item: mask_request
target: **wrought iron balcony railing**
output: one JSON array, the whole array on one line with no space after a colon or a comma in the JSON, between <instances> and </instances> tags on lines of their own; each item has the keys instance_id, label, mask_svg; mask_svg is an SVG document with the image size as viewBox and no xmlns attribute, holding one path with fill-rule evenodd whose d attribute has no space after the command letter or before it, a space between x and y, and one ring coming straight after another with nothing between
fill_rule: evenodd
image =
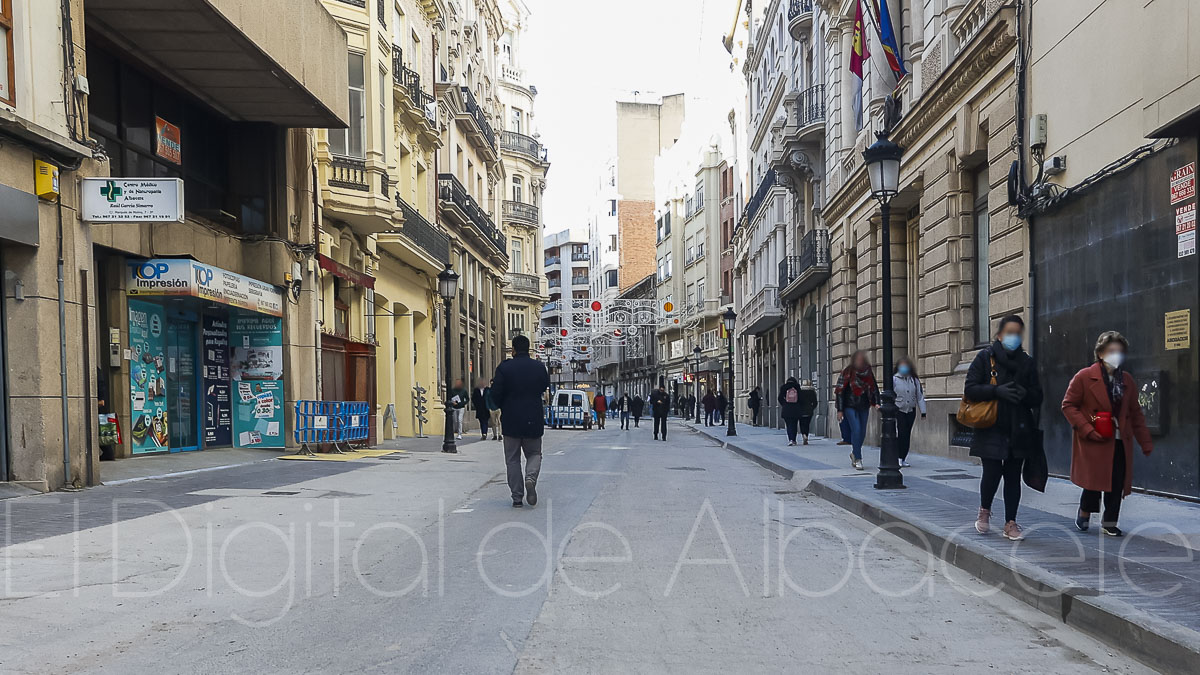
<instances>
[{"instance_id":1,"label":"wrought iron balcony railing","mask_svg":"<svg viewBox=\"0 0 1200 675\"><path fill-rule=\"evenodd\" d=\"M779 288L786 291L788 297L807 292L829 277L831 269L829 234L827 229L820 228L811 230L804 235L800 244L800 255L788 257L781 261L779 267ZM789 299L781 293L780 302ZM803 283L794 285L798 281Z\"/></svg>"},{"instance_id":2,"label":"wrought iron balcony railing","mask_svg":"<svg viewBox=\"0 0 1200 675\"><path fill-rule=\"evenodd\" d=\"M515 131L504 131L501 136L501 149L524 155L535 161L543 161L545 157L545 150L541 142L530 136Z\"/></svg>"},{"instance_id":3,"label":"wrought iron balcony railing","mask_svg":"<svg viewBox=\"0 0 1200 675\"><path fill-rule=\"evenodd\" d=\"M401 227L389 232L401 234L431 255L434 259L443 264L447 264L450 260L449 251L450 238L447 234L440 231L417 211L397 194L395 199L398 208L402 214L404 221Z\"/></svg>"},{"instance_id":4,"label":"wrought iron balcony railing","mask_svg":"<svg viewBox=\"0 0 1200 675\"><path fill-rule=\"evenodd\" d=\"M505 221L510 220L517 221L533 225L539 224L539 210L537 206L523 202L507 200L503 202L503 214Z\"/></svg>"},{"instance_id":5,"label":"wrought iron balcony railing","mask_svg":"<svg viewBox=\"0 0 1200 675\"><path fill-rule=\"evenodd\" d=\"M506 242L495 226L487 212L482 209L457 178L452 174L438 174L439 199L453 204L465 214L471 225L501 253L506 253Z\"/></svg>"},{"instance_id":6,"label":"wrought iron balcony railing","mask_svg":"<svg viewBox=\"0 0 1200 675\"><path fill-rule=\"evenodd\" d=\"M747 222L751 222L754 218L770 190L774 187L776 177L774 169L770 169L766 173L761 181L754 194L748 202L744 211L744 217Z\"/></svg>"},{"instance_id":7,"label":"wrought iron balcony railing","mask_svg":"<svg viewBox=\"0 0 1200 675\"><path fill-rule=\"evenodd\" d=\"M805 90L798 95L796 109L797 125L801 127L824 122L826 114L825 109L825 89L823 84L817 84Z\"/></svg>"},{"instance_id":8,"label":"wrought iron balcony railing","mask_svg":"<svg viewBox=\"0 0 1200 675\"><path fill-rule=\"evenodd\" d=\"M470 89L463 85L461 89L465 104L467 114L471 116L490 146L496 148L496 140L495 133L484 112L478 103Z\"/></svg>"},{"instance_id":9,"label":"wrought iron balcony railing","mask_svg":"<svg viewBox=\"0 0 1200 675\"><path fill-rule=\"evenodd\" d=\"M811 14L814 8L814 4L813 0L789 0L788 15L789 21L795 19L804 14Z\"/></svg>"}]
</instances>

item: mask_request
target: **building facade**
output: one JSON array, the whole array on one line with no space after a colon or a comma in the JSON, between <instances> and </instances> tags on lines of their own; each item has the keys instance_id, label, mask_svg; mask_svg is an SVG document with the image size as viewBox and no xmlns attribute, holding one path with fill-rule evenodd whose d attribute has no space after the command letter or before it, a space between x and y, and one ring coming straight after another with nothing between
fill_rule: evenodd
<instances>
[{"instance_id":1,"label":"building facade","mask_svg":"<svg viewBox=\"0 0 1200 675\"><path fill-rule=\"evenodd\" d=\"M590 286L588 274L590 259L587 229L571 228L545 236L544 265L549 298L541 313L541 331L536 346L539 357L545 360L550 373L552 386L594 386L595 382L592 345L588 336L592 330L591 319L594 313L590 306Z\"/></svg>"}]
</instances>

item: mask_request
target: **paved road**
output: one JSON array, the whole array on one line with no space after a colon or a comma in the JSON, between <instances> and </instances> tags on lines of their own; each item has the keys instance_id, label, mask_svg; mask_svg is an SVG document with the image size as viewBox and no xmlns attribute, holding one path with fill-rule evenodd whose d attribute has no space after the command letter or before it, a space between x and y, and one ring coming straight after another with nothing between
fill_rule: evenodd
<instances>
[{"instance_id":1,"label":"paved road","mask_svg":"<svg viewBox=\"0 0 1200 675\"><path fill-rule=\"evenodd\" d=\"M426 452L351 464L267 462L223 471L95 489L77 496L19 500L3 515L14 533L0 559L5 577L0 600L0 672L449 672L453 673L814 671L819 672L1146 672L1140 666L1013 600L929 559L918 550L884 534L692 432L676 427L669 443L652 442L649 429L552 433L547 439L540 505L520 510L510 508L498 442L472 442L458 457ZM78 511L81 530L63 526Z\"/></svg>"}]
</instances>

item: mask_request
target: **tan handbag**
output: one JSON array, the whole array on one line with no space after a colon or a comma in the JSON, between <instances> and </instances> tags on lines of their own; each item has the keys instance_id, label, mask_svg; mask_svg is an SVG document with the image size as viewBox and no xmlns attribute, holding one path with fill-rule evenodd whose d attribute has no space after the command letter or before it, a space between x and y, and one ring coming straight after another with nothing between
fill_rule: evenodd
<instances>
[{"instance_id":1,"label":"tan handbag","mask_svg":"<svg viewBox=\"0 0 1200 675\"><path fill-rule=\"evenodd\" d=\"M956 417L957 421L965 426L977 429L985 429L994 426L998 417L998 400L994 399L989 401L977 402L970 401L964 396L960 402L960 406ZM991 371L990 384L994 386L997 384L997 374L995 368L995 359L990 358Z\"/></svg>"}]
</instances>

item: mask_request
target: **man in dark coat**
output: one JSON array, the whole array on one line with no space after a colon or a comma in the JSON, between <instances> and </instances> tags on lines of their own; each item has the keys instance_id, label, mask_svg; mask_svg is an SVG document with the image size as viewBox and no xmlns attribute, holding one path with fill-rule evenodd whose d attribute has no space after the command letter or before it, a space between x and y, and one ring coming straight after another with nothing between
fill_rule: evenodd
<instances>
[{"instance_id":1,"label":"man in dark coat","mask_svg":"<svg viewBox=\"0 0 1200 675\"><path fill-rule=\"evenodd\" d=\"M750 391L748 398L748 406L751 412L751 422L752 426L757 426L759 414L762 402L760 387L756 386Z\"/></svg>"},{"instance_id":2,"label":"man in dark coat","mask_svg":"<svg viewBox=\"0 0 1200 675\"><path fill-rule=\"evenodd\" d=\"M630 411L633 417L635 427L640 427L640 418L644 411L645 401L640 396L635 394L630 404Z\"/></svg>"},{"instance_id":3,"label":"man in dark coat","mask_svg":"<svg viewBox=\"0 0 1200 675\"><path fill-rule=\"evenodd\" d=\"M655 440L659 440L661 431L661 440L666 441L666 433L667 417L670 411L670 397L666 392L664 386L661 384L650 396L649 403L650 403L654 426L654 436Z\"/></svg>"},{"instance_id":4,"label":"man in dark coat","mask_svg":"<svg viewBox=\"0 0 1200 675\"><path fill-rule=\"evenodd\" d=\"M720 424L723 425L726 423L726 416L729 402L722 391L718 391L716 395L716 410L718 414Z\"/></svg>"},{"instance_id":5,"label":"man in dark coat","mask_svg":"<svg viewBox=\"0 0 1200 675\"><path fill-rule=\"evenodd\" d=\"M532 506L538 502L536 487L542 460L542 439L544 432L543 396L550 384L548 372L541 362L530 358L529 351L530 344L527 336L519 335L512 339L513 357L501 363L497 368L490 392L493 401L502 411L501 421L508 482L514 507L521 507L523 498ZM521 455L523 451L526 461L524 476L521 467Z\"/></svg>"},{"instance_id":6,"label":"man in dark coat","mask_svg":"<svg viewBox=\"0 0 1200 675\"><path fill-rule=\"evenodd\" d=\"M490 390L486 379L480 379L471 395L471 405L480 428L481 438L486 441L491 414L487 406L487 402Z\"/></svg>"}]
</instances>

